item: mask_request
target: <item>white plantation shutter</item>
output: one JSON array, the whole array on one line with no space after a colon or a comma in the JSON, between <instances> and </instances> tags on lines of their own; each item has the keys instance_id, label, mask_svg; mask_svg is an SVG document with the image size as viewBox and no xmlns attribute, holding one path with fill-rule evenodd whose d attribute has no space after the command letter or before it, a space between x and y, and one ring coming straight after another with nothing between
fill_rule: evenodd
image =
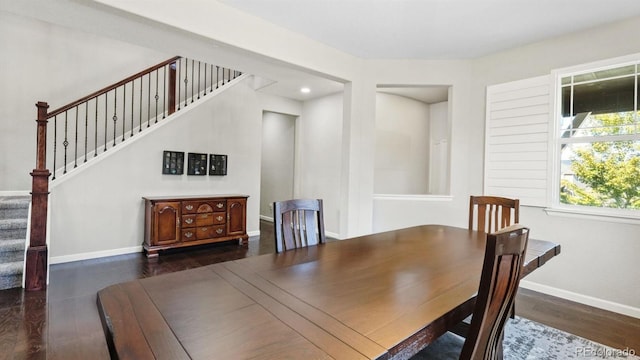
<instances>
[{"instance_id":1,"label":"white plantation shutter","mask_svg":"<svg viewBox=\"0 0 640 360\"><path fill-rule=\"evenodd\" d=\"M552 107L550 76L543 76L534 78L491 86L487 87L484 195L500 196L520 199L520 205L547 206L550 188L549 184L550 158L549 135L551 131Z\"/></svg>"}]
</instances>

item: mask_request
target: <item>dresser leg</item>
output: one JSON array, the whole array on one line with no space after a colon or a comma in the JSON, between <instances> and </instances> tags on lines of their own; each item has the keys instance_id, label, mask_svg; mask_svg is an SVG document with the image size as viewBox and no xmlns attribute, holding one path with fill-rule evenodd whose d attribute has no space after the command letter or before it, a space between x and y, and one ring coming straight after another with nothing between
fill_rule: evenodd
<instances>
[{"instance_id":1,"label":"dresser leg","mask_svg":"<svg viewBox=\"0 0 640 360\"><path fill-rule=\"evenodd\" d=\"M156 258L160 255L159 254L157 250L145 250L147 259L148 258Z\"/></svg>"}]
</instances>

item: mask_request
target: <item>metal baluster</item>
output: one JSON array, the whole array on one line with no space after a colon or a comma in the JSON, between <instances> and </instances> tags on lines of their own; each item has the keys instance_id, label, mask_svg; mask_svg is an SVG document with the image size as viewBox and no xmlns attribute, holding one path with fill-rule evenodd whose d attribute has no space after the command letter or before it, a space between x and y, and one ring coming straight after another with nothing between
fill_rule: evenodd
<instances>
[{"instance_id":1,"label":"metal baluster","mask_svg":"<svg viewBox=\"0 0 640 360\"><path fill-rule=\"evenodd\" d=\"M63 170L63 174L67 174L67 151L69 143L68 140L68 111L69 110L65 111L64 132L64 139L63 143L64 149L64 155Z\"/></svg>"},{"instance_id":2,"label":"metal baluster","mask_svg":"<svg viewBox=\"0 0 640 360\"><path fill-rule=\"evenodd\" d=\"M200 99L201 80L201 63L199 60L198 65L198 99Z\"/></svg>"},{"instance_id":3,"label":"metal baluster","mask_svg":"<svg viewBox=\"0 0 640 360\"><path fill-rule=\"evenodd\" d=\"M78 150L78 113L79 109L77 104L74 110L76 110L75 119L75 133L74 156L75 160L74 161L74 168L77 168Z\"/></svg>"},{"instance_id":4,"label":"metal baluster","mask_svg":"<svg viewBox=\"0 0 640 360\"><path fill-rule=\"evenodd\" d=\"M134 135L135 134L134 131L134 103L135 85L135 79L131 81L132 85L131 96L131 122L130 137Z\"/></svg>"},{"instance_id":5,"label":"metal baluster","mask_svg":"<svg viewBox=\"0 0 640 360\"><path fill-rule=\"evenodd\" d=\"M89 101L88 99L86 103L85 101L85 134L84 153L84 162L87 162L87 158L88 138L88 105Z\"/></svg>"},{"instance_id":6,"label":"metal baluster","mask_svg":"<svg viewBox=\"0 0 640 360\"><path fill-rule=\"evenodd\" d=\"M150 97L151 91L150 87L151 85L151 75L149 74L147 74L148 78L148 103L147 122L147 127L151 126L150 125L150 103L151 95Z\"/></svg>"},{"instance_id":7,"label":"metal baluster","mask_svg":"<svg viewBox=\"0 0 640 360\"><path fill-rule=\"evenodd\" d=\"M159 79L158 81L159 71L155 69L156 77L155 96L155 122L153 123L157 123L158 121L158 103L159 97L158 93L159 85Z\"/></svg>"},{"instance_id":8,"label":"metal baluster","mask_svg":"<svg viewBox=\"0 0 640 360\"><path fill-rule=\"evenodd\" d=\"M105 93L105 109L104 128L104 150L105 152L108 150L107 147L107 136L108 128L107 130L108 116L108 93Z\"/></svg>"},{"instance_id":9,"label":"metal baluster","mask_svg":"<svg viewBox=\"0 0 640 360\"><path fill-rule=\"evenodd\" d=\"M192 59L191 78L191 103L195 102L194 101L195 96L194 89L195 79L194 81L194 76L195 60Z\"/></svg>"},{"instance_id":10,"label":"metal baluster","mask_svg":"<svg viewBox=\"0 0 640 360\"><path fill-rule=\"evenodd\" d=\"M117 88L115 88L114 91L114 114L112 118L113 122L113 146L116 146L116 130L118 117L117 116Z\"/></svg>"},{"instance_id":11,"label":"metal baluster","mask_svg":"<svg viewBox=\"0 0 640 360\"><path fill-rule=\"evenodd\" d=\"M98 134L97 130L98 126L98 98L97 96L93 99L95 99L95 114L94 118L95 122L94 133L94 157L98 156L97 155L97 148L98 150L97 142Z\"/></svg>"},{"instance_id":12,"label":"metal baluster","mask_svg":"<svg viewBox=\"0 0 640 360\"><path fill-rule=\"evenodd\" d=\"M181 60L183 59L178 59L177 64L176 85L177 83L178 93L177 100L178 106L177 111L181 110L180 109L181 100L180 99L181 93L180 89L181 87L179 83L180 82L179 80L181 77L180 72L182 67L181 64Z\"/></svg>"},{"instance_id":13,"label":"metal baluster","mask_svg":"<svg viewBox=\"0 0 640 360\"><path fill-rule=\"evenodd\" d=\"M167 89L167 67L171 65L165 65L164 67L163 94L163 119L165 119L168 112L168 107L167 100L168 96Z\"/></svg>"},{"instance_id":14,"label":"metal baluster","mask_svg":"<svg viewBox=\"0 0 640 360\"><path fill-rule=\"evenodd\" d=\"M185 58L185 77L184 81L185 87L184 93L185 91L185 102L184 106L186 107L188 105L187 103L188 97L187 92L188 80L187 75L188 77L188 59Z\"/></svg>"},{"instance_id":15,"label":"metal baluster","mask_svg":"<svg viewBox=\"0 0 640 360\"><path fill-rule=\"evenodd\" d=\"M53 154L53 173L52 180L56 180L56 176L57 150L57 116L54 116L54 136L53 147L54 145Z\"/></svg>"},{"instance_id":16,"label":"metal baluster","mask_svg":"<svg viewBox=\"0 0 640 360\"><path fill-rule=\"evenodd\" d=\"M216 66L216 89L220 88L219 87L219 66Z\"/></svg>"},{"instance_id":17,"label":"metal baluster","mask_svg":"<svg viewBox=\"0 0 640 360\"><path fill-rule=\"evenodd\" d=\"M140 84L139 105L139 131L140 133L143 129L142 124L142 118L143 98L143 79L144 75L140 77Z\"/></svg>"},{"instance_id":18,"label":"metal baluster","mask_svg":"<svg viewBox=\"0 0 640 360\"><path fill-rule=\"evenodd\" d=\"M125 127L126 121L126 82L123 86L123 102L122 123L122 141L125 141L125 131L126 125Z\"/></svg>"},{"instance_id":19,"label":"metal baluster","mask_svg":"<svg viewBox=\"0 0 640 360\"><path fill-rule=\"evenodd\" d=\"M207 65L205 62L204 69L204 95L202 96L206 96L207 94L207 86L206 81L207 83Z\"/></svg>"},{"instance_id":20,"label":"metal baluster","mask_svg":"<svg viewBox=\"0 0 640 360\"><path fill-rule=\"evenodd\" d=\"M226 85L225 84L225 69L227 69L223 67L222 70L222 86Z\"/></svg>"}]
</instances>

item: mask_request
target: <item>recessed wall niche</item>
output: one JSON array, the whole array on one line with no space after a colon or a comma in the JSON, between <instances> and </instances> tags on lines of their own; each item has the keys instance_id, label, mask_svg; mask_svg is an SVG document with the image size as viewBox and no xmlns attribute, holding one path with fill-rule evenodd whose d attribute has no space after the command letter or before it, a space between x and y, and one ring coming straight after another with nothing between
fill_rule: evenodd
<instances>
[{"instance_id":1,"label":"recessed wall niche","mask_svg":"<svg viewBox=\"0 0 640 360\"><path fill-rule=\"evenodd\" d=\"M378 85L376 97L376 132L374 182L374 194L422 195L449 195L450 118L450 96L451 87L446 85L405 86L401 85Z\"/></svg>"}]
</instances>

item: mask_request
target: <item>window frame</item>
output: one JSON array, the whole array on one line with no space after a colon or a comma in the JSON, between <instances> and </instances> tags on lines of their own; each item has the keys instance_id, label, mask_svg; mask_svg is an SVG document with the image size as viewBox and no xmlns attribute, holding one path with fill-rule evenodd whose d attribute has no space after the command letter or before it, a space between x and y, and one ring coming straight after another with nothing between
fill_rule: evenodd
<instances>
[{"instance_id":1,"label":"window frame","mask_svg":"<svg viewBox=\"0 0 640 360\"><path fill-rule=\"evenodd\" d=\"M590 143L606 140L614 141L623 140L640 140L640 133L610 136L597 136L569 138L564 139L560 136L562 132L559 125L562 120L562 79L571 76L632 65L636 65L635 80L635 91L638 91L638 85L640 74L640 53L626 56L615 58L558 69L551 71L551 88L554 93L552 97L553 101L552 107L553 111L550 118L550 125L549 139L551 172L550 207L545 209L548 214L560 216L583 217L591 219L604 220L616 222L623 222L640 223L640 210L594 207L567 204L560 202L561 160L561 144ZM634 99L636 113L640 113L640 104L638 100L638 93Z\"/></svg>"}]
</instances>

